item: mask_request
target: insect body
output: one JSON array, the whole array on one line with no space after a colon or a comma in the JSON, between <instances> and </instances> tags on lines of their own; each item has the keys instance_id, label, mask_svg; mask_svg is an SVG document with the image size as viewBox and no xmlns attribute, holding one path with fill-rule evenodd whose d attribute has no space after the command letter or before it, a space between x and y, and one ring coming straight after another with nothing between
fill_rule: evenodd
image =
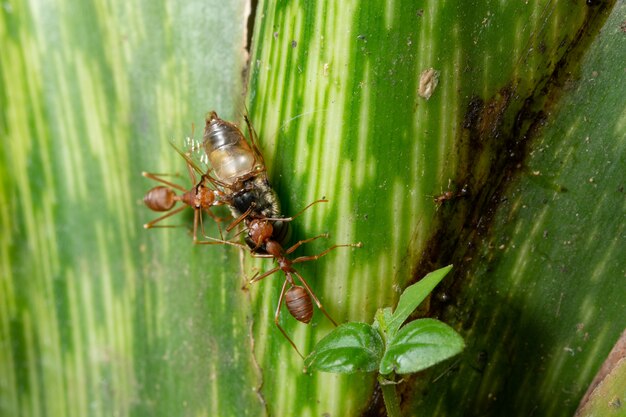
<instances>
[{"instance_id":1,"label":"insect body","mask_svg":"<svg viewBox=\"0 0 626 417\"><path fill-rule=\"evenodd\" d=\"M215 176L215 183L219 184L230 200L229 206L235 219L228 231L245 219L267 219L274 218L278 219L282 217L279 200L268 179L264 160L256 144L255 132L246 116L250 143L236 125L220 119L215 112L210 112L206 118L203 144ZM287 240L289 233L289 224L280 220L275 220L273 226L273 238L281 243ZM263 246L253 246L246 237L246 243L260 253L265 253Z\"/></svg>"},{"instance_id":2,"label":"insect body","mask_svg":"<svg viewBox=\"0 0 626 417\"><path fill-rule=\"evenodd\" d=\"M306 324L311 321L313 312L313 301L326 317L336 326L338 325L327 312L307 282L293 266L295 264L316 260L333 250L340 247L362 247L361 243L352 244L334 245L319 254L311 256L302 256L291 260L286 256L293 252L301 245L329 235L325 234L299 241L289 248L285 250L280 243L272 239L273 231L272 221L255 219L248 222L249 238L258 246L263 245L267 254L255 254L256 257L272 258L276 261L277 266L253 278L250 283L261 280L281 270L285 276L274 318L274 322L284 336L300 356L302 355L294 343L279 323L280 310L284 302L290 314L297 320ZM284 220L292 221L293 217Z\"/></svg>"},{"instance_id":3,"label":"insect body","mask_svg":"<svg viewBox=\"0 0 626 417\"><path fill-rule=\"evenodd\" d=\"M468 195L468 188L466 184L461 190L454 192L449 189L441 194L433 197L433 201L438 209L442 205L447 201L457 198L464 197ZM448 188L451 186L449 182Z\"/></svg>"},{"instance_id":4,"label":"insect body","mask_svg":"<svg viewBox=\"0 0 626 417\"><path fill-rule=\"evenodd\" d=\"M242 183L251 178L265 171L264 160L255 144L250 145L240 130L237 126L222 119L221 120L214 111L207 114L203 142L203 146L217 178L227 186L237 189L242 188Z\"/></svg>"},{"instance_id":5,"label":"insect body","mask_svg":"<svg viewBox=\"0 0 626 417\"><path fill-rule=\"evenodd\" d=\"M221 243L237 245L233 242L207 237L204 231L202 220L202 213L206 211L218 224L222 220L211 212L211 207L231 204L230 198L211 183L210 176L203 175L200 181L196 183L196 177L194 172L199 170L185 154L177 150L187 161L187 167L191 181L194 185L188 190L181 186L164 179L165 175L143 172L143 176L163 184L154 187L147 192L143 200L145 205L150 209L156 212L166 212L165 214L145 224L143 228L164 227L172 227L157 225L162 221L190 207L194 210L193 242L199 244L216 244ZM200 228L206 240L198 240L198 228ZM176 202L183 202L183 206L174 209ZM176 194L177 189L182 194Z\"/></svg>"},{"instance_id":6,"label":"insect body","mask_svg":"<svg viewBox=\"0 0 626 417\"><path fill-rule=\"evenodd\" d=\"M284 336L300 356L302 356L295 344L278 322L283 302L292 316L300 322L310 323L313 313L313 302L333 324L337 325L327 312L306 281L294 267L295 264L316 260L338 247L360 247L362 244L334 245L315 256L303 256L292 259L287 257L303 244L328 235L324 234L300 241L285 250L283 244L287 241L290 222L312 205L327 200L318 200L310 204L293 217L282 217L278 197L268 181L265 163L256 143L256 135L247 116L246 120L249 142L237 126L219 118L215 112L207 114L203 142L203 146L213 169L211 181L219 187L228 199L228 204L235 219L227 229L229 231L239 224L244 224L246 233L245 241L253 257L271 258L276 261L277 266L262 274L255 276L249 283L261 280L279 271L283 272L285 277L274 316L274 322Z\"/></svg>"}]
</instances>

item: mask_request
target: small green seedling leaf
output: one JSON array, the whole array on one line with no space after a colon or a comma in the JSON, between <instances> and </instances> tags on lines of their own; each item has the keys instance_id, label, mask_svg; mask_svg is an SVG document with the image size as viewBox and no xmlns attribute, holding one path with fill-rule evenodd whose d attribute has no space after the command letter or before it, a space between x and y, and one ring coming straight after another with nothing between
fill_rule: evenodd
<instances>
[{"instance_id":1,"label":"small green seedling leaf","mask_svg":"<svg viewBox=\"0 0 626 417\"><path fill-rule=\"evenodd\" d=\"M376 313L374 321L372 325L373 328L385 334L387 333L387 323L391 320L392 316L392 311L391 307L386 307L384 308L379 308Z\"/></svg>"},{"instance_id":2,"label":"small green seedling leaf","mask_svg":"<svg viewBox=\"0 0 626 417\"><path fill-rule=\"evenodd\" d=\"M365 323L351 322L339 326L326 336L316 345L315 349L305 360L305 368L319 371L341 373L372 372L377 370L383 353L384 347L382 339L377 330Z\"/></svg>"},{"instance_id":3,"label":"small green seedling leaf","mask_svg":"<svg viewBox=\"0 0 626 417\"><path fill-rule=\"evenodd\" d=\"M406 288L400 297L397 307L390 320L387 321L387 331L388 339L393 339L398 330L404 322L427 296L431 293L434 288L447 274L452 269L452 265L450 265L427 274L422 280Z\"/></svg>"},{"instance_id":4,"label":"small green seedling leaf","mask_svg":"<svg viewBox=\"0 0 626 417\"><path fill-rule=\"evenodd\" d=\"M404 374L418 372L453 356L462 351L464 347L464 342L461 336L449 326L437 320L425 318L413 321L401 328L394 339L389 341L384 355L380 364L379 372L384 375L394 372L398 374Z\"/></svg>"}]
</instances>

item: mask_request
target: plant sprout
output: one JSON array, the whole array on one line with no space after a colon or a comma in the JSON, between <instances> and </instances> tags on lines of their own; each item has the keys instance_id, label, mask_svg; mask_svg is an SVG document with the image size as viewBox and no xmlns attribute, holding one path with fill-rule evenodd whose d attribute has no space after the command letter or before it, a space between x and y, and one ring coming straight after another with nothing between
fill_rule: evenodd
<instances>
[{"instance_id":1,"label":"plant sprout","mask_svg":"<svg viewBox=\"0 0 626 417\"><path fill-rule=\"evenodd\" d=\"M305 360L305 369L337 373L378 372L378 378L389 417L400 416L399 402L395 389L395 375L415 373L441 362L461 352L465 345L461 336L452 328L439 320L428 318L414 320L403 326L404 322L453 267L449 265L426 275L422 280L410 286L402 293L395 311L388 307L378 309L372 325L356 322L342 324L321 340Z\"/></svg>"}]
</instances>

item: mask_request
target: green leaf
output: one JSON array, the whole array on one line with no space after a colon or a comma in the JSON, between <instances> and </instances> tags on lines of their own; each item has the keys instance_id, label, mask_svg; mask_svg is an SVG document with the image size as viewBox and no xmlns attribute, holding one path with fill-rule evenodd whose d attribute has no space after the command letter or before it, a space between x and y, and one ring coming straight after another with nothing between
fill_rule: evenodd
<instances>
[{"instance_id":1,"label":"green leaf","mask_svg":"<svg viewBox=\"0 0 626 417\"><path fill-rule=\"evenodd\" d=\"M557 61L559 70L545 77L550 80L547 90L539 88L528 98L532 114L518 113L519 119L530 118L517 136L514 131L502 131L501 138L512 135L520 140L532 139L524 148L519 168L508 172L513 177L494 192L492 204L477 207L475 230L462 231L478 238L456 241L458 259L472 259L471 265L464 264L465 279L454 284L459 289L451 296L457 301L446 306L438 317L457 328L463 326L463 335L468 344L463 358L468 360L456 372L447 374L435 388L429 381L439 376L439 370L427 371L424 380L413 386L413 404L407 406L411 414L422 415L544 416L571 417L607 353L626 326L626 287L624 279L626 268L625 212L626 128L624 89L625 35L623 30L626 2L561 3L543 19L547 26L559 26L558 31L546 30L537 40L548 46L553 33L562 40L575 13L583 13L585 20L574 42ZM460 232L447 221L448 238ZM490 212L494 215L490 225L486 222ZM420 395L427 388L428 396Z\"/></svg>"},{"instance_id":2,"label":"green leaf","mask_svg":"<svg viewBox=\"0 0 626 417\"><path fill-rule=\"evenodd\" d=\"M609 354L587 390L586 394L582 398L577 411L575 417L611 416L620 417L626 416L626 368L626 332L625 330Z\"/></svg>"},{"instance_id":3,"label":"green leaf","mask_svg":"<svg viewBox=\"0 0 626 417\"><path fill-rule=\"evenodd\" d=\"M453 267L451 265L439 269L428 274L418 282L408 287L401 295L397 307L392 316L390 321L387 322L387 328L388 338L393 338L400 327L404 322L441 281Z\"/></svg>"},{"instance_id":4,"label":"green leaf","mask_svg":"<svg viewBox=\"0 0 626 417\"><path fill-rule=\"evenodd\" d=\"M193 247L190 234L191 209L171 219L179 228L146 230L141 225L158 216L142 205L142 197L155 183L140 176L142 171L182 174L171 179L189 188L184 162L168 142L182 146L193 122L201 127L205 112L215 108L223 118L232 119L241 96L246 20L245 1L191 0L180 4L163 0L58 2L6 1L0 9L0 241L0 416L146 416L201 415L224 416L263 415L265 408L254 389L262 382L252 355L252 341L248 334L250 311L249 295L241 290L242 279L236 251L222 247ZM216 234L215 226L207 223L208 233Z\"/></svg>"},{"instance_id":5,"label":"green leaf","mask_svg":"<svg viewBox=\"0 0 626 417\"><path fill-rule=\"evenodd\" d=\"M425 369L453 356L462 351L465 345L463 339L456 331L446 324L434 319L418 319L401 328L394 339L389 342L381 362L379 372L384 375L394 372L398 374L414 373Z\"/></svg>"},{"instance_id":6,"label":"green leaf","mask_svg":"<svg viewBox=\"0 0 626 417\"><path fill-rule=\"evenodd\" d=\"M326 372L344 373L365 372L372 372L377 369L384 349L383 342L378 332L366 323L350 322L339 326L321 340L316 346L314 350L305 360L305 367L311 370Z\"/></svg>"},{"instance_id":7,"label":"green leaf","mask_svg":"<svg viewBox=\"0 0 626 417\"><path fill-rule=\"evenodd\" d=\"M384 338L388 333L388 325L393 315L391 307L385 307L377 310L372 326L372 327L380 332Z\"/></svg>"},{"instance_id":8,"label":"green leaf","mask_svg":"<svg viewBox=\"0 0 626 417\"><path fill-rule=\"evenodd\" d=\"M593 391L588 400L577 412L575 417L596 417L601 416L622 417L626 417L626 359L617 363Z\"/></svg>"},{"instance_id":9,"label":"green leaf","mask_svg":"<svg viewBox=\"0 0 626 417\"><path fill-rule=\"evenodd\" d=\"M424 401L419 380L407 387L403 399L421 415L511 414L570 415L608 344L623 325L623 267L623 174L623 95L618 87L623 76L623 2L481 1L464 8L453 2L375 1L323 2L258 1L249 67L244 68L246 9L244 1L224 2L76 2L7 2L0 9L0 221L0 333L7 342L0 344L0 410L8 415L264 415L357 415L375 389L370 375L301 374L302 362L272 323L282 279L279 273L243 292L240 286L253 267L270 268L271 260L240 267L239 254L228 247L192 247L186 228L144 231L140 226L153 217L140 202L151 183L140 176L141 171L184 173L184 164L168 145L188 135L192 121L201 126L205 112L215 110L226 120L239 120L244 107L242 73L250 74L247 99L272 181L288 216L323 195L331 199L327 207L312 209L293 223L295 241L329 231L331 238L299 249L304 256L318 253L333 243L364 242L363 249L338 251L298 268L336 321L369 320L378 307L395 304L400 290L433 265L464 265L445 306L432 302L432 307L472 331L473 361L448 379L452 382ZM333 327L318 311L309 327L281 315L285 330L305 353ZM418 95L420 73L432 67L439 72L439 83L428 101ZM470 195L434 204L432 196L462 187L468 181ZM533 148L522 147L543 125L549 128ZM572 96L557 107L543 107L537 96L554 103L563 92ZM503 229L491 238L490 218L502 206L496 229ZM541 337L542 345L528 346L529 335ZM532 376L545 373L544 385L533 384ZM525 360L510 364L511 349ZM173 222L190 226L188 214ZM507 185L510 175L526 178Z\"/></svg>"}]
</instances>

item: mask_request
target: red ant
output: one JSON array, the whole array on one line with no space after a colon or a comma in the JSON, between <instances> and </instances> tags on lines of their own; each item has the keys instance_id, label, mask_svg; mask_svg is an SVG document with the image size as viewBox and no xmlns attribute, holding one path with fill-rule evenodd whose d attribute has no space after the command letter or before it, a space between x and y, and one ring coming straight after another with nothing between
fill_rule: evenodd
<instances>
[{"instance_id":1,"label":"red ant","mask_svg":"<svg viewBox=\"0 0 626 417\"><path fill-rule=\"evenodd\" d=\"M448 190L437 196L432 197L435 204L438 208L442 206L445 202L457 198L464 197L468 195L468 188L465 184L460 191L454 192L449 189L451 181L449 181Z\"/></svg>"},{"instance_id":2,"label":"red ant","mask_svg":"<svg viewBox=\"0 0 626 417\"><path fill-rule=\"evenodd\" d=\"M167 212L167 213L145 224L143 228L166 227L174 227L167 225L156 225L162 221L190 207L194 210L193 244L235 244L231 242L206 236L202 219L202 211L206 212L215 220L222 235L219 223L223 220L210 211L211 207L230 204L230 198L214 186L209 186L212 182L211 175L203 174L200 181L196 183L196 177L194 171L201 173L200 169L185 154L175 147L176 151L187 161L187 168L192 184L196 184L188 190L181 186L164 179L165 174L159 174L143 172L142 176L164 184L154 187L147 192L143 200L145 205L150 209L157 212ZM208 241L198 240L197 232L199 224L203 235ZM186 205L173 209L175 205L179 201ZM176 194L176 190L181 191L183 194Z\"/></svg>"},{"instance_id":3,"label":"red ant","mask_svg":"<svg viewBox=\"0 0 626 417\"><path fill-rule=\"evenodd\" d=\"M284 301L290 314L297 320L306 324L311 321L313 313L312 300L329 320L337 326L306 281L292 265L318 259L338 247L361 247L362 243L334 245L317 255L296 257L293 261L286 257L303 244L329 235L324 234L300 241L285 250L282 245L288 230L287 224L314 204L328 200L317 200L292 217L281 217L278 199L268 180L262 156L256 145L255 133L247 117L248 133L252 140L249 145L239 128L219 118L214 111L207 116L204 140L204 147L210 162L216 170L214 179L209 172L203 174L189 156L176 149L186 161L192 181L195 185L194 170L202 176L200 182L189 191L177 185L162 179L161 175L144 173L145 176L168 186L158 186L149 191L144 199L147 206L155 211L168 211L170 212L146 224L147 228L183 210L184 206L171 211L176 201L181 201L194 208L194 244L226 244L249 249L254 257L274 258L279 266L252 278L249 283L259 281L282 269L285 276L274 318L275 324L299 355L303 357L295 344L280 325L278 319ZM226 229L228 233L239 223L244 222L247 230L246 244L207 237L208 241L197 241L197 228L199 222L204 235L201 212L206 210L219 224L219 220L208 210L215 205L228 205L236 218ZM175 194L174 189L185 192L179 196Z\"/></svg>"},{"instance_id":4,"label":"red ant","mask_svg":"<svg viewBox=\"0 0 626 417\"><path fill-rule=\"evenodd\" d=\"M164 215L144 225L147 228L169 226L155 226L155 224L183 210L188 206L194 208L194 244L227 244L250 250L253 257L266 258L274 258L279 265L272 269L251 279L248 284L259 281L281 270L285 273L285 279L280 295L274 318L275 324L299 355L304 357L279 323L280 310L284 301L290 314L298 321L307 324L311 321L313 313L312 300L329 320L337 327L336 321L331 317L306 281L293 266L293 264L316 260L338 247L361 247L362 243L334 245L317 255L298 257L292 260L286 257L303 244L324 237L328 237L328 233L299 241L286 250L274 237L274 222L290 222L314 204L328 201L323 199L314 201L294 216L285 218L250 218L251 208L228 226L227 231L231 230L238 224L244 221L248 230L247 237L248 246L237 242L207 237L208 241L197 241L198 222L203 230L201 212L206 210L217 222L222 221L208 210L213 206L230 204L228 197L218 190L206 186L203 182L210 181L210 176L204 175L202 180L190 190L186 190L182 187L161 178L162 175L143 172L143 175L168 186L157 186L148 191L144 199L145 204L154 211L170 211ZM191 179L195 182L192 163L188 161L187 163ZM177 201L183 202L187 205L173 210L172 209ZM178 196L173 189L184 191ZM294 275L302 285L297 285Z\"/></svg>"},{"instance_id":5,"label":"red ant","mask_svg":"<svg viewBox=\"0 0 626 417\"><path fill-rule=\"evenodd\" d=\"M333 245L317 255L298 257L292 260L286 257L304 244L323 237L327 238L329 234L323 234L297 242L288 249L284 249L280 242L274 239L274 222L280 221L285 222L290 222L314 204L328 201L326 200L316 200L292 217L284 218L258 218L245 220L248 231L248 242L255 246L250 248L253 257L264 258L272 258L277 262L277 266L251 279L249 284L259 281L281 270L285 275L285 280L282 287L274 317L274 322L284 336L300 356L304 357L279 323L280 310L284 301L290 314L298 321L307 324L311 321L313 313L312 299L327 318L336 326L338 325L323 306L307 282L293 266L295 264L316 260L333 250L340 247L362 247L362 243ZM264 253L256 252L262 248ZM302 285L298 285L294 276Z\"/></svg>"}]
</instances>

